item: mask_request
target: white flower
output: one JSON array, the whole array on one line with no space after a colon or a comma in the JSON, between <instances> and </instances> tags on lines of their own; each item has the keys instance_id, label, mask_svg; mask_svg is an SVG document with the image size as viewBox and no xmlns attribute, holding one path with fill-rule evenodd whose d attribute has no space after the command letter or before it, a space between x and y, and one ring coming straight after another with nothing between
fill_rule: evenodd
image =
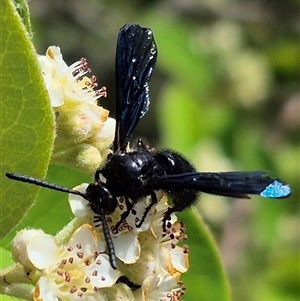
<instances>
[{"instance_id":1,"label":"white flower","mask_svg":"<svg viewBox=\"0 0 300 301\"><path fill-rule=\"evenodd\" d=\"M121 272L112 269L107 255L98 252L99 246L98 235L89 224L84 224L78 229L73 234L67 246L58 246L55 238L44 233L39 232L29 237L24 229L22 235L27 236L26 246L23 250L31 263L42 274L36 285L34 293L34 300L39 301L55 301L62 300L66 301L81 300L86 300L93 301L98 299L101 288L108 288L114 286Z\"/></svg>"},{"instance_id":2,"label":"white flower","mask_svg":"<svg viewBox=\"0 0 300 301\"><path fill-rule=\"evenodd\" d=\"M111 236L114 244L116 256L120 259L118 262L118 267L122 272L132 283L143 286L133 295L137 296L137 300L178 300L183 290L176 288L181 274L187 271L189 266L188 257L188 250L186 246L180 247L177 244L185 239L184 228L182 223L178 222L174 213L171 218L165 225L165 231L163 230L162 221L164 214L168 208L167 196L161 192L157 192L156 195L158 202L154 204L148 214L143 218L146 209L151 202L151 197L141 198L133 207L126 219L120 223L118 230L114 227L120 220L122 213L127 210L125 201L123 197L118 198L118 205L115 211L111 214L106 216L106 220L109 227ZM97 223L97 216L92 210L88 201L77 195L69 194L69 200L72 211L77 218L81 218L86 222L90 222L96 229L98 233L101 229L101 224ZM72 189L85 193L89 184L82 184ZM136 226L143 219L141 227ZM100 240L104 241L100 233Z\"/></svg>"},{"instance_id":3,"label":"white flower","mask_svg":"<svg viewBox=\"0 0 300 301\"><path fill-rule=\"evenodd\" d=\"M95 76L88 77L87 74L91 71L88 67L87 60L83 58L70 66L67 65L64 61L59 47L52 46L48 48L45 56L38 56L45 83L56 118L56 134L55 145L52 157L53 161L59 163L88 172L94 172L105 160L109 152L109 146L113 140L115 128L115 120L108 117L109 111L99 105L99 98L107 95L105 86L99 89Z\"/></svg>"},{"instance_id":4,"label":"white flower","mask_svg":"<svg viewBox=\"0 0 300 301\"><path fill-rule=\"evenodd\" d=\"M166 223L166 232L163 232L162 222L163 216L168 207L167 198L162 192L157 192L156 196L158 201L151 209L146 216L143 223L139 229L136 225L140 222L151 199L145 198L136 203L127 218L121 222L118 231L115 227L126 207L125 202L123 198L119 198L119 203L115 211L111 214L106 216L107 221L115 248L116 255L121 261L118 262L119 269L135 284L142 284L147 277L152 276L157 276L161 278L168 276L178 279L180 275L188 270L189 264L187 247L180 247L177 244L186 238L184 231L183 224L177 222L176 215L172 213L171 220ZM81 218L90 223L100 231L101 225L93 223L94 214L91 209L88 201L77 195L69 194L69 200L71 209L76 217ZM88 184L81 184L73 189L85 193L87 188Z\"/></svg>"},{"instance_id":5,"label":"white flower","mask_svg":"<svg viewBox=\"0 0 300 301\"><path fill-rule=\"evenodd\" d=\"M167 234L160 237L155 237L152 232L149 230L140 233L138 237L141 248L141 254L138 260L134 265L126 266L126 275L135 283L142 283L148 276L156 276L163 277L167 275L174 277L179 277L181 273L187 272L189 265L187 247L181 247L176 244L181 241L179 230L176 235ZM173 229L180 228L180 223L176 222L172 227ZM122 265L120 268L123 271Z\"/></svg>"},{"instance_id":6,"label":"white flower","mask_svg":"<svg viewBox=\"0 0 300 301\"><path fill-rule=\"evenodd\" d=\"M68 102L88 103L93 105L99 98L106 95L106 87L97 90L93 88L97 88L96 79L93 75L91 79L85 76L90 70L87 65L87 60L83 58L69 66L64 61L59 47L55 46L52 46L47 49L45 56L39 55L38 57L48 92L50 96L51 103L53 107L59 107ZM90 115L86 106L83 110L85 114ZM94 115L95 120L99 118L96 113ZM93 115L93 110L91 116Z\"/></svg>"},{"instance_id":7,"label":"white flower","mask_svg":"<svg viewBox=\"0 0 300 301\"><path fill-rule=\"evenodd\" d=\"M136 296L136 300L141 301L173 301L180 300L180 296L184 294L184 288L176 286L183 284L175 278L167 275L163 277L150 276L145 279L142 285L142 292L137 292Z\"/></svg>"},{"instance_id":8,"label":"white flower","mask_svg":"<svg viewBox=\"0 0 300 301\"><path fill-rule=\"evenodd\" d=\"M187 238L184 232L185 231L183 223L177 221L177 218L175 214L172 214L171 220L166 223L166 228L164 233L161 226L161 220L156 219L153 224L152 230L157 242L153 248L159 261L161 268L168 272L169 274L173 275L177 273L184 273L188 270L189 266L188 255L188 250L187 246L180 247L176 244L183 241ZM161 210L164 211L164 207L160 201Z\"/></svg>"},{"instance_id":9,"label":"white flower","mask_svg":"<svg viewBox=\"0 0 300 301\"><path fill-rule=\"evenodd\" d=\"M155 224L160 225L161 233L158 234L163 237L162 228L162 217L164 212L168 207L166 202L167 198L160 192L158 192L157 197L158 203L153 206L146 216L141 226L137 227L142 218L147 207L151 201L151 198L142 198L136 203L126 219L122 221L117 230L115 226L120 220L122 214L126 209L124 198L119 198L119 202L115 211L111 214L106 216L106 220L110 230L115 249L116 256L126 264L133 264L139 259L141 250L140 241L137 236L147 233L151 238L147 238L154 241L150 244L152 250L160 241L153 236L153 230L148 230ZM101 229L101 224L93 222L95 215L93 211L91 210L89 202L80 196L71 194L69 194L69 201L72 212L78 218L84 218L85 222L88 222L99 229ZM85 193L89 184L85 183L73 188L75 190ZM105 239L100 236L100 239Z\"/></svg>"},{"instance_id":10,"label":"white flower","mask_svg":"<svg viewBox=\"0 0 300 301\"><path fill-rule=\"evenodd\" d=\"M119 227L123 229L119 231L115 230L115 225L120 219L122 212L127 208L119 209L123 206L118 206L114 212L110 215L106 216L107 223L109 227L114 245L116 256L120 259L127 264L131 264L136 262L140 255L140 247L137 235L137 231L134 231L134 227L125 222L122 222L122 226ZM69 201L73 214L78 218L84 218L85 221L90 223L97 228L98 231L101 230L101 224L98 223L94 224L94 217L98 218L91 209L88 201L77 195L69 194ZM85 193L89 184L85 183L73 188L75 190ZM104 237L100 235L100 240L104 241Z\"/></svg>"},{"instance_id":11,"label":"white flower","mask_svg":"<svg viewBox=\"0 0 300 301\"><path fill-rule=\"evenodd\" d=\"M120 220L122 214L126 209L124 198L118 198L118 206L112 214L106 216L106 220L109 227L114 245L116 256L126 264L133 264L139 259L141 250L140 243L138 237L139 233L147 231L151 226L155 219L159 219L160 225L163 212L163 209L157 214L156 205L152 206L151 210L149 211L140 227L137 226L142 219L145 211L151 200L150 196L146 198L142 198L136 203L126 219L122 221L117 230L115 226ZM72 194L69 194L69 201L72 212L78 218L84 218L85 222L89 222L99 230L101 229L101 223L94 223L95 217L98 218L91 209L89 202L80 196ZM85 183L73 188L75 190L85 193L89 184ZM160 200L163 196L161 192L157 192L157 200ZM167 203L164 201L164 212L167 208ZM100 239L104 240L104 238L100 235Z\"/></svg>"}]
</instances>

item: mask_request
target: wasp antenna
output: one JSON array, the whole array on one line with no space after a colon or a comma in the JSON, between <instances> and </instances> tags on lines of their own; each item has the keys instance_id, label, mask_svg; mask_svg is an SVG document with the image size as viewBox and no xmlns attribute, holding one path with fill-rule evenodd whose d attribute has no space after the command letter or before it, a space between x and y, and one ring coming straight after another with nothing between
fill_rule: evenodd
<instances>
[{"instance_id":1,"label":"wasp antenna","mask_svg":"<svg viewBox=\"0 0 300 301\"><path fill-rule=\"evenodd\" d=\"M66 187L53 183L48 182L42 179L35 178L24 174L12 173L6 173L6 176L10 179L31 184L38 186L39 186L53 190L64 192L81 196L81 197L86 198L86 195L78 191L70 189L71 188Z\"/></svg>"},{"instance_id":2,"label":"wasp antenna","mask_svg":"<svg viewBox=\"0 0 300 301\"><path fill-rule=\"evenodd\" d=\"M111 266L113 269L117 269L117 263L115 251L114 246L110 233L105 216L105 215L101 209L101 213L96 215L100 218L100 220L102 225L103 233L106 242L108 254Z\"/></svg>"}]
</instances>

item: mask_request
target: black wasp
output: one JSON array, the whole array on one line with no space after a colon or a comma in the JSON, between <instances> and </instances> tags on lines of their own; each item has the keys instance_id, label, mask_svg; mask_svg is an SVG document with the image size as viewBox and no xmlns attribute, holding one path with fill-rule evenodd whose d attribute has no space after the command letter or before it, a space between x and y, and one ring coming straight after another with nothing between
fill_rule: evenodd
<instances>
[{"instance_id":1,"label":"black wasp","mask_svg":"<svg viewBox=\"0 0 300 301\"><path fill-rule=\"evenodd\" d=\"M241 198L249 198L247 194L252 194L270 198L284 198L290 195L291 190L287 184L277 179L272 179L264 171L244 172L196 172L195 168L181 155L171 150L156 151L144 145L142 139L138 140L137 144L133 150L127 150L133 132L139 120L147 112L150 100L149 93L149 82L157 57L157 49L151 29L128 24L121 28L118 36L116 52L116 74L117 104L115 137L112 147L112 152L108 157L105 166L95 172L94 182L89 185L84 193L24 175L8 173L9 178L81 196L89 202L91 208L102 224L110 261L113 268L117 267L116 257L112 240L106 221L105 216L114 212L118 204L117 197L124 197L128 208L122 215L117 227L128 215L140 198L151 195L151 202L145 210L142 218L137 227L141 226L147 214L153 205L157 203L155 191L160 190L166 191L173 202L163 217L163 227L170 218L171 214L192 206L197 200L199 192L203 192L218 195Z\"/></svg>"}]
</instances>

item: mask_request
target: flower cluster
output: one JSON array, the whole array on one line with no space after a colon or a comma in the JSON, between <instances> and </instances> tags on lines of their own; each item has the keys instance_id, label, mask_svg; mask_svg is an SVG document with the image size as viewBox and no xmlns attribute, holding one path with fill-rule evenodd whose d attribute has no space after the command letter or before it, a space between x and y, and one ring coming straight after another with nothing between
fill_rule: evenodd
<instances>
[{"instance_id":1,"label":"flower cluster","mask_svg":"<svg viewBox=\"0 0 300 301\"><path fill-rule=\"evenodd\" d=\"M33 295L35 301L82 300L115 300L119 299L132 300L152 300L171 301L180 300L180 296L184 293L184 288L180 279L180 275L189 269L187 246L179 247L178 243L185 239L183 225L177 221L174 214L171 220L167 222L165 232L162 226L162 217L167 208L167 197L161 193L157 193L158 202L147 215L141 227L137 226L150 200L146 198L140 199L117 230L115 226L126 207L121 197L119 200L117 210L112 214L106 216L118 260L118 269L112 269L108 254L106 243L101 230L101 224L94 222L98 216L91 210L88 202L80 196L69 194L69 200L71 208L76 218L81 220L82 224L71 236L67 243L61 243L54 237L39 230L22 230L16 236L13 242L13 257L15 261L23 266L25 270L37 276ZM83 184L73 189L78 191L85 192L87 184Z\"/></svg>"},{"instance_id":2,"label":"flower cluster","mask_svg":"<svg viewBox=\"0 0 300 301\"><path fill-rule=\"evenodd\" d=\"M34 294L34 300L66 300L64 301L81 299L85 300L101 300L101 288L111 287L116 281L120 275L120 272L112 269L109 262L108 257L104 252L104 246L99 245L98 235L89 224L85 224L75 231L67 245L59 245L53 236L44 233L40 230L23 230L18 233L13 242L13 258L27 269L39 271L41 275L35 287Z\"/></svg>"},{"instance_id":3,"label":"flower cluster","mask_svg":"<svg viewBox=\"0 0 300 301\"><path fill-rule=\"evenodd\" d=\"M151 201L150 197L141 198L130 212L127 218L121 222L117 229L115 226L119 221L122 214L127 209L123 198L119 198L117 209L110 215L106 215L106 220L109 227L118 260L118 268L125 277L140 288L134 291L134 300L178 300L183 293L183 288L180 281L180 275L188 270L188 252L186 246L181 247L177 244L185 239L183 224L178 222L174 214L171 219L166 225L166 230L163 232L162 219L164 214L168 208L167 197L161 192L157 192L156 196L158 203L150 209L141 226L139 224L143 217L146 209ZM101 234L101 224L92 221L97 221L97 216L90 208L88 201L77 195L69 194L69 200L71 209L75 216L84 220L82 221L91 223L96 230L100 232L99 238L101 244L105 244L104 238ZM85 193L88 184L81 184L73 189Z\"/></svg>"},{"instance_id":4,"label":"flower cluster","mask_svg":"<svg viewBox=\"0 0 300 301\"><path fill-rule=\"evenodd\" d=\"M47 49L45 56L38 56L45 83L56 118L56 136L52 159L55 162L59 163L91 173L95 171L105 160L109 152L109 148L114 136L115 120L108 117L109 112L99 105L99 98L107 94L105 86L98 90L98 86L95 75L90 78L86 75L91 71L85 58L82 59L69 66L64 61L59 47L52 46Z\"/></svg>"}]
</instances>

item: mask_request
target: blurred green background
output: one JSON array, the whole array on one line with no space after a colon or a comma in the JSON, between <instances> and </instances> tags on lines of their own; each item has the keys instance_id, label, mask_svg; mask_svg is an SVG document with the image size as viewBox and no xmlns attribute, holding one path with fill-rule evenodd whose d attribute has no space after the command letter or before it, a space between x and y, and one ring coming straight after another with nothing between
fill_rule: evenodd
<instances>
[{"instance_id":1,"label":"blurred green background","mask_svg":"<svg viewBox=\"0 0 300 301\"><path fill-rule=\"evenodd\" d=\"M108 91L108 98L102 100L102 105L115 115L114 56L118 30L126 23L138 23L153 30L158 47L158 61L150 83L151 101L150 110L137 127L134 137L145 136L151 145L160 148L172 148L184 154L202 171L245 170L266 170L290 183L294 193L289 199L276 201L257 198L249 200L230 200L219 197L203 195L195 209L206 222L219 246L226 271L229 277L234 301L273 301L300 300L299 225L299 131L300 126L299 69L299 1L264 0L236 1L228 0L204 1L143 1L51 0L31 0L29 4L34 35L33 40L38 52L43 55L49 45L60 46L66 63L70 64L85 56L100 86L105 85ZM90 182L92 175L80 175L76 170L69 176L70 170L52 165L46 179L73 187L84 179ZM197 254L193 253L193 245L197 245L185 214L181 216L186 225L191 258L197 258ZM65 200L65 196L42 190L39 198L54 194ZM193 268L197 267L197 260L191 262ZM187 297L189 287L186 274ZM56 233L53 228L46 231ZM188 300L197 300L190 296ZM56 210L49 205L49 210Z\"/></svg>"}]
</instances>

